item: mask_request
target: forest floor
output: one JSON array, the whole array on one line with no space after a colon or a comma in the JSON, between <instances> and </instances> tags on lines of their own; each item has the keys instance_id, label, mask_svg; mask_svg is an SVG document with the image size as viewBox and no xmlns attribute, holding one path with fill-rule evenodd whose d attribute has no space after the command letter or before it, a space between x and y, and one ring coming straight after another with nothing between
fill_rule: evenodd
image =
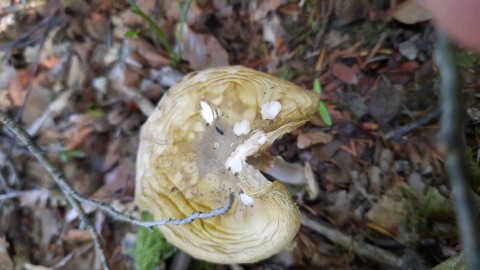
<instances>
[{"instance_id":1,"label":"forest floor","mask_svg":"<svg viewBox=\"0 0 480 270\"><path fill-rule=\"evenodd\" d=\"M73 1L0 1L0 109L16 118L29 132L80 193L110 204L121 211L141 216L133 201L135 186L135 163L140 127L147 117L143 105L157 103L168 89L190 72L218 66L241 65L271 74L311 90L317 78L322 86L322 97L334 125L325 124L319 114L307 124L277 140L268 152L289 162L302 164L313 172L314 189L299 188L293 194L300 208L337 231L411 261L413 265L434 266L461 251L441 152L437 146L439 107L438 73L432 56L435 43L434 28L426 11L412 12L406 7L389 0L313 1L272 0L268 1L196 0L186 10L184 1L138 0L137 5L163 32L172 51L168 52L158 32L151 30L145 19L135 14L127 1L107 0ZM89 232L79 227L78 213L72 210L46 171L4 126L0 131L0 269L94 269L99 267ZM365 258L303 225L292 246L279 255L255 264L223 266L192 260L189 269L385 269L381 262ZM113 221L101 211L86 208L105 244L105 252L113 269L135 269L134 243L141 237L136 226ZM461 69L467 103L467 138L470 154L469 165L475 174L479 172L477 127L480 123L479 90L480 58L466 51L457 49L456 60ZM158 269L169 269L176 251L163 242ZM414 127L406 132L404 127L414 123Z\"/></svg>"}]
</instances>

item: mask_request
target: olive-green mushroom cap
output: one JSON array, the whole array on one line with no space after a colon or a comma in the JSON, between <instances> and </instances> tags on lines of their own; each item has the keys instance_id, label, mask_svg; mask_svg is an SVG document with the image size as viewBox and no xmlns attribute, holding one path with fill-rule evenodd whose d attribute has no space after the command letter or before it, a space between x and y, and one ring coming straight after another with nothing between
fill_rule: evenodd
<instances>
[{"instance_id":1,"label":"olive-green mushroom cap","mask_svg":"<svg viewBox=\"0 0 480 270\"><path fill-rule=\"evenodd\" d=\"M284 186L279 182L270 182L256 169L245 161L247 157L264 151L280 136L304 124L317 111L319 99L318 95L288 82L248 68L236 66L209 69L187 75L182 82L172 87L159 103L154 112L142 127L137 162L135 202L140 208L150 211L156 219L183 218L197 211L207 212L224 205L232 192L236 195L234 205L228 213L210 219L198 220L186 225L159 227L169 242L196 258L217 263L251 263L270 257L285 248L294 238L300 227L300 214L297 206Z\"/></svg>"}]
</instances>

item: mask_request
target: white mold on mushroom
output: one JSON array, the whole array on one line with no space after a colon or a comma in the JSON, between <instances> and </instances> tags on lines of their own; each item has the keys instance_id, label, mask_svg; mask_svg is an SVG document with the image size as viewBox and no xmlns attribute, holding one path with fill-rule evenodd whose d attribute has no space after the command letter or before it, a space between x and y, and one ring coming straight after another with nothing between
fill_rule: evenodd
<instances>
[{"instance_id":1,"label":"white mold on mushroom","mask_svg":"<svg viewBox=\"0 0 480 270\"><path fill-rule=\"evenodd\" d=\"M251 130L250 123L248 120L244 119L245 120L239 121L234 123L233 130L234 134L238 136L245 135L247 135Z\"/></svg>"},{"instance_id":2,"label":"white mold on mushroom","mask_svg":"<svg viewBox=\"0 0 480 270\"><path fill-rule=\"evenodd\" d=\"M238 173L242 171L243 164L244 164L247 157L257 152L266 141L266 136L264 132L260 131L255 131L246 141L239 145L235 149L228 158L225 163L225 168L229 170L234 174Z\"/></svg>"},{"instance_id":3,"label":"white mold on mushroom","mask_svg":"<svg viewBox=\"0 0 480 270\"><path fill-rule=\"evenodd\" d=\"M200 101L201 111L200 109L200 114L207 124L212 124L216 116L216 113L207 102L203 101Z\"/></svg>"},{"instance_id":4,"label":"white mold on mushroom","mask_svg":"<svg viewBox=\"0 0 480 270\"><path fill-rule=\"evenodd\" d=\"M255 203L254 199L248 195L244 193L241 193L240 195L240 199L242 203L248 206L253 206Z\"/></svg>"},{"instance_id":5,"label":"white mold on mushroom","mask_svg":"<svg viewBox=\"0 0 480 270\"><path fill-rule=\"evenodd\" d=\"M275 118L278 114L281 111L282 107L281 103L277 101L270 101L261 105L261 111L260 111L262 119L265 120L274 120Z\"/></svg>"}]
</instances>

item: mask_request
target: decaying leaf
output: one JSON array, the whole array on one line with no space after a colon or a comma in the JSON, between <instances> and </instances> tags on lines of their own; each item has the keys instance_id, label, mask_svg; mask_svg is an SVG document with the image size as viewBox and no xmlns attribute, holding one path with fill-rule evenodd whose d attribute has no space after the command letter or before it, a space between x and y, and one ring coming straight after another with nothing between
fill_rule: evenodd
<instances>
[{"instance_id":1,"label":"decaying leaf","mask_svg":"<svg viewBox=\"0 0 480 270\"><path fill-rule=\"evenodd\" d=\"M335 220L337 224L341 224L348 218L350 210L349 207L350 203L349 194L346 190L340 190L340 191L328 193L327 195L330 201L333 201L333 205L326 207L327 212L329 213L331 217Z\"/></svg>"},{"instance_id":2,"label":"decaying leaf","mask_svg":"<svg viewBox=\"0 0 480 270\"><path fill-rule=\"evenodd\" d=\"M391 121L397 115L401 102L403 91L403 87L399 85L394 85L390 87L382 85L375 90L369 103L368 108L370 114L380 125L384 125Z\"/></svg>"},{"instance_id":3,"label":"decaying leaf","mask_svg":"<svg viewBox=\"0 0 480 270\"><path fill-rule=\"evenodd\" d=\"M297 137L297 146L299 149L303 149L316 144L323 144L327 143L331 141L333 137L330 133L327 133L321 130L316 129L312 129L305 132L300 132L300 133Z\"/></svg>"},{"instance_id":4,"label":"decaying leaf","mask_svg":"<svg viewBox=\"0 0 480 270\"><path fill-rule=\"evenodd\" d=\"M0 269L10 270L13 269L13 263L7 251L9 246L8 242L6 241L4 236L2 237L0 237Z\"/></svg>"},{"instance_id":5,"label":"decaying leaf","mask_svg":"<svg viewBox=\"0 0 480 270\"><path fill-rule=\"evenodd\" d=\"M404 221L406 214L406 202L401 193L400 189L396 188L389 191L382 196L377 203L373 205L372 209L367 213L367 217L374 223L383 227L387 229L392 228L392 226L397 225Z\"/></svg>"},{"instance_id":6,"label":"decaying leaf","mask_svg":"<svg viewBox=\"0 0 480 270\"><path fill-rule=\"evenodd\" d=\"M227 52L214 36L206 34L198 34L192 31L188 26L184 26L183 39L183 49L182 58L188 61L193 69L197 70L214 67L229 66L229 58Z\"/></svg>"},{"instance_id":7,"label":"decaying leaf","mask_svg":"<svg viewBox=\"0 0 480 270\"><path fill-rule=\"evenodd\" d=\"M425 8L424 4L424 0L408 0L403 3L399 5L394 9L392 13L392 17L401 22L407 24L414 24L419 22L428 20L432 18L432 14Z\"/></svg>"},{"instance_id":8,"label":"decaying leaf","mask_svg":"<svg viewBox=\"0 0 480 270\"><path fill-rule=\"evenodd\" d=\"M50 195L50 194L47 190L39 189L35 189L37 190L24 191L20 197L20 201L22 206L27 207L36 208L34 207L42 208L46 207L47 202Z\"/></svg>"},{"instance_id":9,"label":"decaying leaf","mask_svg":"<svg viewBox=\"0 0 480 270\"><path fill-rule=\"evenodd\" d=\"M306 183L305 187L308 194L309 199L311 200L315 200L320 194L320 189L318 183L315 178L311 165L307 162L304 167L304 172Z\"/></svg>"},{"instance_id":10,"label":"decaying leaf","mask_svg":"<svg viewBox=\"0 0 480 270\"><path fill-rule=\"evenodd\" d=\"M349 84L356 84L358 83L358 79L356 73L352 68L345 65L341 63L336 63L332 68L332 72L334 76L346 83Z\"/></svg>"},{"instance_id":11,"label":"decaying leaf","mask_svg":"<svg viewBox=\"0 0 480 270\"><path fill-rule=\"evenodd\" d=\"M27 86L29 81L30 73L28 70L22 69L17 69L15 74L14 75L9 78L11 78L8 89L10 98L15 106L20 106L23 102L27 92Z\"/></svg>"},{"instance_id":12,"label":"decaying leaf","mask_svg":"<svg viewBox=\"0 0 480 270\"><path fill-rule=\"evenodd\" d=\"M92 239L92 236L88 230L80 229L69 229L62 237L63 240L66 241L88 241Z\"/></svg>"}]
</instances>

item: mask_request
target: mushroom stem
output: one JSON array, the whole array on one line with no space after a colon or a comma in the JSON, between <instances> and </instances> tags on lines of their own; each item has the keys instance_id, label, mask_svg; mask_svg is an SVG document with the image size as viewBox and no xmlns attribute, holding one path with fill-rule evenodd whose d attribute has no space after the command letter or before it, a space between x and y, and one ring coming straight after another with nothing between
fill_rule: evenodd
<instances>
[{"instance_id":1,"label":"mushroom stem","mask_svg":"<svg viewBox=\"0 0 480 270\"><path fill-rule=\"evenodd\" d=\"M291 194L297 193L299 187L302 188L304 187L307 192L309 200L315 200L320 195L320 189L314 175L311 167L308 162L304 165L297 163L291 163L278 156L273 156L265 152L256 157L248 157L247 162L262 172L271 176L281 182L288 185L287 187Z\"/></svg>"},{"instance_id":2,"label":"mushroom stem","mask_svg":"<svg viewBox=\"0 0 480 270\"><path fill-rule=\"evenodd\" d=\"M282 158L277 156L273 156L267 153L261 153L259 156L247 158L247 162L262 172L267 174L279 181L285 184L291 185L289 189L290 193L296 193L297 187L305 187L309 199L312 200L316 199L320 194L320 189L313 173L312 168L307 162L305 165L298 163L291 163L286 161ZM293 192L291 188L293 188Z\"/></svg>"},{"instance_id":3,"label":"mushroom stem","mask_svg":"<svg viewBox=\"0 0 480 270\"><path fill-rule=\"evenodd\" d=\"M290 163L286 161L282 158L277 156L273 156L267 153L263 153L256 157L249 157L247 162L255 167L259 170L273 177L281 182L286 184L297 185L305 185L306 179L303 166L298 163Z\"/></svg>"},{"instance_id":4,"label":"mushroom stem","mask_svg":"<svg viewBox=\"0 0 480 270\"><path fill-rule=\"evenodd\" d=\"M302 165L297 163L292 163L286 162L283 158L274 156L272 166L268 171L264 172L278 179L282 182L287 184L298 185L305 185L306 181L304 174L304 170Z\"/></svg>"}]
</instances>

